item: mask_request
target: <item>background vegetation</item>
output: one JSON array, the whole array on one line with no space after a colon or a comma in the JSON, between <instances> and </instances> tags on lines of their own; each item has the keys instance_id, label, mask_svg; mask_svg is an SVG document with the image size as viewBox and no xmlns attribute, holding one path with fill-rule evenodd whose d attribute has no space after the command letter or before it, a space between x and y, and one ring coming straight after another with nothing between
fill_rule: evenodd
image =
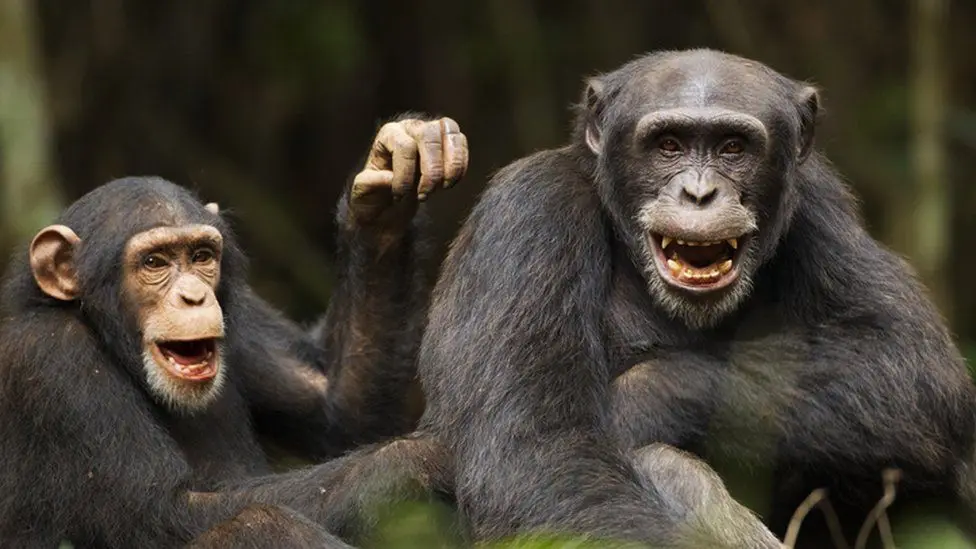
<instances>
[{"instance_id":1,"label":"background vegetation","mask_svg":"<svg viewBox=\"0 0 976 549\"><path fill-rule=\"evenodd\" d=\"M406 109L450 115L460 122L473 148L467 181L432 202L441 245L451 237L492 171L529 152L561 143L568 133L570 112L585 75L612 69L643 51L708 46L756 58L783 72L822 86L827 113L817 139L858 192L870 231L914 263L969 353L976 338L976 186L971 183L976 163L976 2L937 0L721 0L682 2L623 0L485 0L477 3L442 0L168 0L162 3L128 0L0 0L0 269L11 251L52 219L60 207L100 184L122 175L157 174L199 190L203 197L230 209L253 260L253 281L258 291L299 320L309 321L325 308L332 280L332 212L345 178L355 170L380 121Z\"/></svg>"}]
</instances>

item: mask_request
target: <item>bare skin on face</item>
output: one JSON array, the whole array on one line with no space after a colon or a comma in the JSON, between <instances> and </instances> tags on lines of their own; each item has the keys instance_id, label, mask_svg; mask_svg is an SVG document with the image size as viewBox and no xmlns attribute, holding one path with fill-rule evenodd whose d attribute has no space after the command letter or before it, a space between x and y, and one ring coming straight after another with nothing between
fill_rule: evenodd
<instances>
[{"instance_id":1,"label":"bare skin on face","mask_svg":"<svg viewBox=\"0 0 976 549\"><path fill-rule=\"evenodd\" d=\"M191 408L209 402L220 388L223 378L220 343L224 336L223 314L215 293L220 277L220 258L223 238L216 228L206 225L188 225L179 227L159 227L134 235L127 244L124 253L124 289L126 300L133 309L141 330L146 372L151 386L165 399Z\"/></svg>"},{"instance_id":2,"label":"bare skin on face","mask_svg":"<svg viewBox=\"0 0 976 549\"><path fill-rule=\"evenodd\" d=\"M738 262L749 236L756 228L755 217L742 206L740 188L755 173L764 156L768 138L764 125L753 116L711 108L698 109L674 109L648 114L638 121L635 140L647 154L646 159L663 184L659 195L641 210L641 223L649 235L649 244L658 273L668 284L677 289L699 294L720 290L735 283L739 276ZM690 123L706 131L689 132Z\"/></svg>"},{"instance_id":3,"label":"bare skin on face","mask_svg":"<svg viewBox=\"0 0 976 549\"><path fill-rule=\"evenodd\" d=\"M148 384L159 398L174 408L189 410L201 408L213 400L219 392L224 376L221 358L221 342L224 336L223 314L215 293L220 277L220 261L223 239L217 228L207 225L187 225L178 227L158 227L136 234L127 242L123 254L123 292L126 305L133 313L142 336L143 358ZM75 255L81 240L73 230L63 225L54 225L41 230L31 244L30 255L31 268L39 287L49 296L62 301L77 300L80 285L75 265Z\"/></svg>"}]
</instances>

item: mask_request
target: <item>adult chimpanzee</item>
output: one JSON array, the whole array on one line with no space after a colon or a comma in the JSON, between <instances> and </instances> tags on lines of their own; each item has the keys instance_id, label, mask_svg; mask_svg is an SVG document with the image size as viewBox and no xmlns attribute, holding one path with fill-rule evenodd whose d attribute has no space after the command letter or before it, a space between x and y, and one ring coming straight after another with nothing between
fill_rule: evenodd
<instances>
[{"instance_id":1,"label":"adult chimpanzee","mask_svg":"<svg viewBox=\"0 0 976 549\"><path fill-rule=\"evenodd\" d=\"M247 538L258 546L341 544L315 524L352 537L355 517L371 512L369 490L379 493L387 488L379 474L360 487L357 472L411 467L407 462L386 463L382 451L354 463L355 455L287 475L272 475L256 436L264 435L312 460L334 457L356 445L410 429L405 399L415 375L414 362L427 302L419 263L426 235L416 204L438 188L457 182L467 167L467 142L454 120L403 119L383 126L376 138L363 171L351 182L338 207L341 278L323 323L311 338L252 293L245 280L245 258L215 204L205 206L188 191L159 178L129 178L111 182L87 194L67 209L56 224L41 230L11 267L2 292L3 321L0 333L0 535L3 547L52 547L63 537L82 547L174 547L219 524L196 541L201 546L219 546L223 535ZM271 538L255 539L254 531Z\"/></svg>"},{"instance_id":2,"label":"adult chimpanzee","mask_svg":"<svg viewBox=\"0 0 976 549\"><path fill-rule=\"evenodd\" d=\"M733 459L748 469L773 468L775 491L770 526L780 534L797 503L812 490L825 485L849 528L858 526L881 493L881 469L893 465L905 471L898 501L917 502L926 495L959 494L973 504L972 454L976 404L972 382L942 320L905 264L868 235L841 180L814 148L818 92L753 61L713 51L651 53L588 83L572 143L515 162L496 174L455 241L436 287L418 363L428 402L422 425L454 453L458 503L480 539L547 528L672 545L676 539L665 496L646 490L626 454L656 440L714 459Z\"/></svg>"}]
</instances>

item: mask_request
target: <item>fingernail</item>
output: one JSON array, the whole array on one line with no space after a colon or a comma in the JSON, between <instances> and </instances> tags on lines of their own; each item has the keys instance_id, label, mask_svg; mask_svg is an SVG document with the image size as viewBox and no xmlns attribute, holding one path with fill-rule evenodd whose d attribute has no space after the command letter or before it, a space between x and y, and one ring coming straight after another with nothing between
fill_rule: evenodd
<instances>
[{"instance_id":1,"label":"fingernail","mask_svg":"<svg viewBox=\"0 0 976 549\"><path fill-rule=\"evenodd\" d=\"M421 201L425 201L427 198L427 193L419 193L418 196L418 200Z\"/></svg>"},{"instance_id":2,"label":"fingernail","mask_svg":"<svg viewBox=\"0 0 976 549\"><path fill-rule=\"evenodd\" d=\"M455 182L450 180L445 180L443 184L444 188L449 188L453 186Z\"/></svg>"}]
</instances>

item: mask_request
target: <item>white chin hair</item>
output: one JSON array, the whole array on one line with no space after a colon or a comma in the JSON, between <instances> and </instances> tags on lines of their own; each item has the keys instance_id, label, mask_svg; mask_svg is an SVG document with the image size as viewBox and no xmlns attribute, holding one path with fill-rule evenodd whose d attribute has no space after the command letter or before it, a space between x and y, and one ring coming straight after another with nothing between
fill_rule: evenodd
<instances>
[{"instance_id":1,"label":"white chin hair","mask_svg":"<svg viewBox=\"0 0 976 549\"><path fill-rule=\"evenodd\" d=\"M644 269L649 292L654 299L671 317L681 321L692 330L701 330L713 327L736 310L751 291L751 278L746 275L740 275L739 279L734 282L732 287L724 290L722 295L716 299L703 299L697 300L684 296L664 281L653 263L649 263Z\"/></svg>"},{"instance_id":2,"label":"white chin hair","mask_svg":"<svg viewBox=\"0 0 976 549\"><path fill-rule=\"evenodd\" d=\"M223 360L224 354L222 348L218 344L216 355L218 357L217 372L214 378L205 382L196 382L182 381L175 378L158 365L150 351L145 351L143 355L143 364L150 391L170 410L174 412L191 414L207 408L219 395L223 385L225 376Z\"/></svg>"}]
</instances>

